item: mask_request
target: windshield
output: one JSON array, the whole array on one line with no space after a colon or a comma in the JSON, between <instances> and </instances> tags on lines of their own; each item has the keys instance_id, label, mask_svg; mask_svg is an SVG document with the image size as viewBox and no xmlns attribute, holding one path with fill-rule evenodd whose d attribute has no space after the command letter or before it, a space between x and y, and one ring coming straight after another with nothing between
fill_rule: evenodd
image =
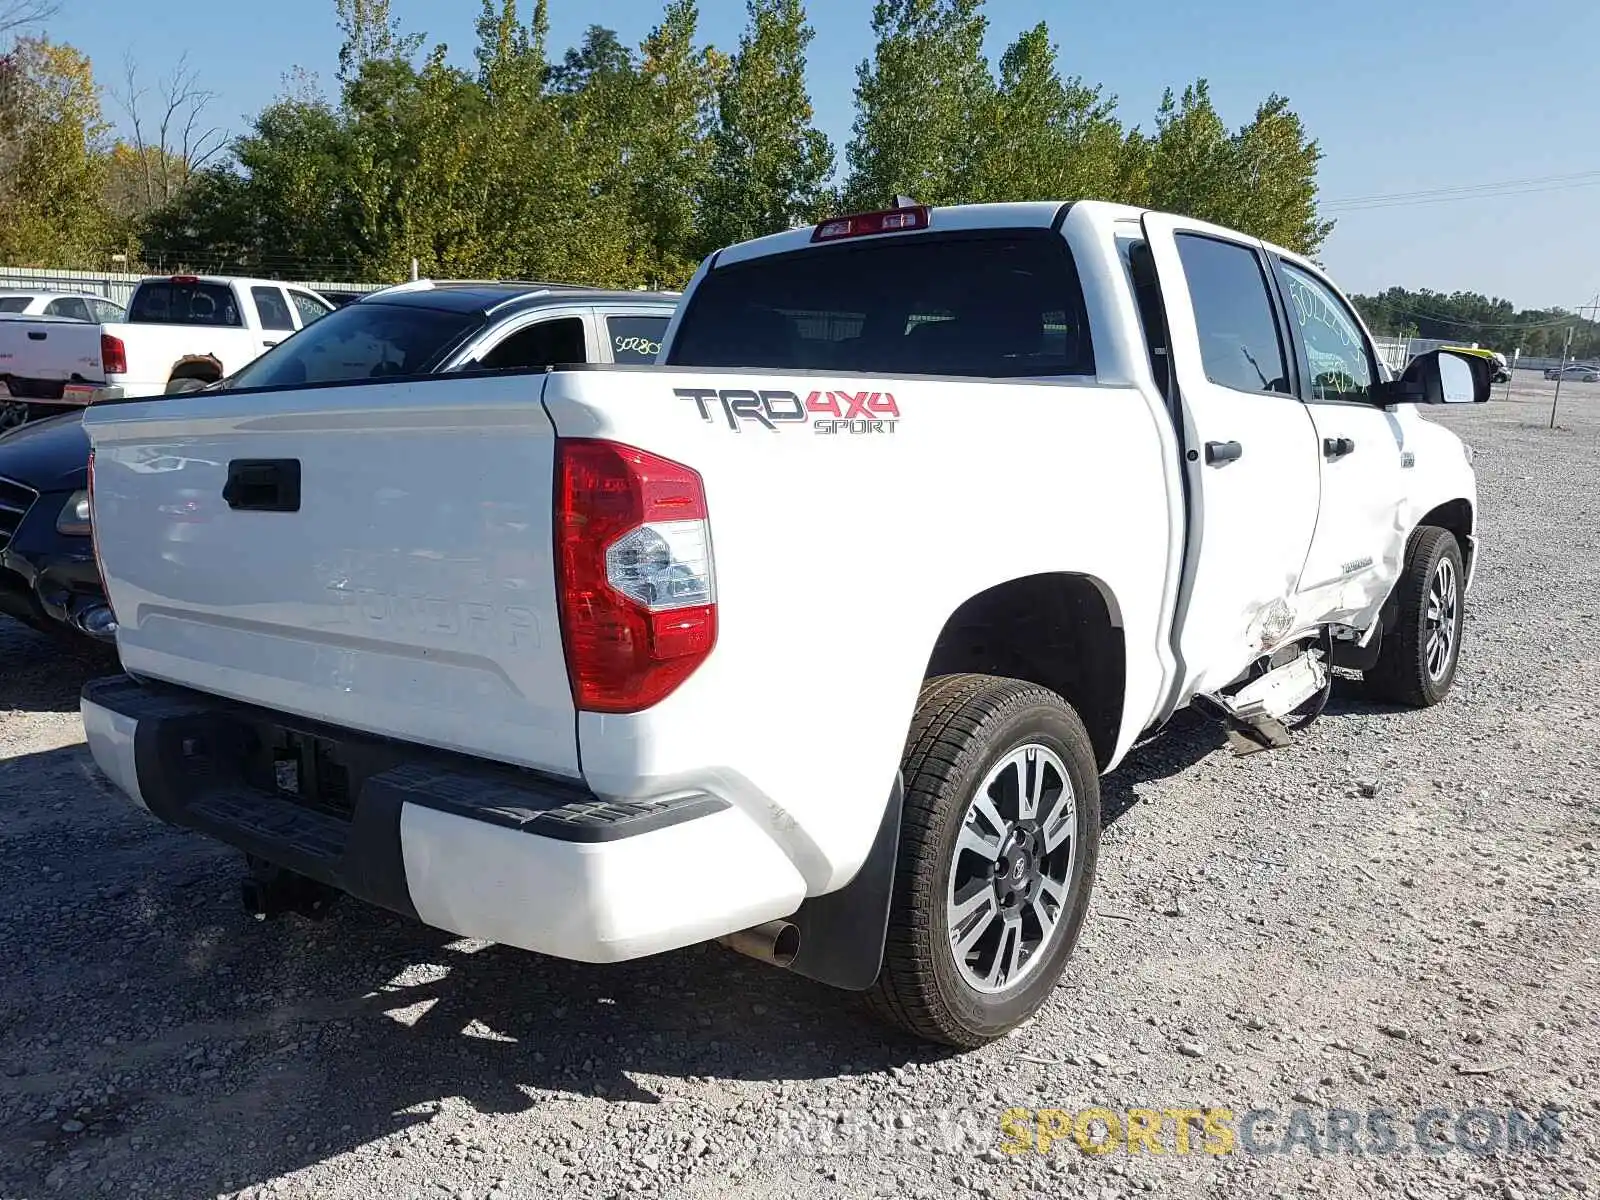
<instances>
[{"instance_id":1,"label":"windshield","mask_svg":"<svg viewBox=\"0 0 1600 1200\"><path fill-rule=\"evenodd\" d=\"M671 364L719 368L748 367L990 377L1093 375L1093 355L1081 292L1068 248L1060 236L1042 229L939 236L920 234L783 254L713 270L698 285L670 351Z\"/></svg>"},{"instance_id":2,"label":"windshield","mask_svg":"<svg viewBox=\"0 0 1600 1200\"><path fill-rule=\"evenodd\" d=\"M229 389L284 387L425 374L434 369L464 335L482 325L484 318L479 314L369 301L354 303L328 314L241 369L220 386Z\"/></svg>"}]
</instances>

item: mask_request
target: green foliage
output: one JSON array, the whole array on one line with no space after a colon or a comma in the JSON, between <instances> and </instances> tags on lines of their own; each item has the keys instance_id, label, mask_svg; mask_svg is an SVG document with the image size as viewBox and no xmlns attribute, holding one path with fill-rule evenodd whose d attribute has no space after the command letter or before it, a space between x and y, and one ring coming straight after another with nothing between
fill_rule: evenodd
<instances>
[{"instance_id":1,"label":"green foliage","mask_svg":"<svg viewBox=\"0 0 1600 1200\"><path fill-rule=\"evenodd\" d=\"M988 21L982 16L982 0L877 0L871 23L877 41L873 60L858 66L854 135L847 149L850 173L844 187L844 204L853 209L884 207L898 194L908 194L929 205L968 202L980 193L981 140L973 136L994 104L994 82L981 48Z\"/></svg>"},{"instance_id":2,"label":"green foliage","mask_svg":"<svg viewBox=\"0 0 1600 1200\"><path fill-rule=\"evenodd\" d=\"M81 262L106 255L136 227L147 262L162 267L397 280L416 263L424 274L561 279L619 287L681 285L711 249L819 219L841 208L877 208L906 193L926 203L1091 198L1154 205L1240 228L1305 252L1316 251L1330 228L1317 214L1318 149L1284 99L1271 95L1241 128L1227 127L1202 80L1166 97L1148 130L1124 122L1115 97L1061 68L1062 55L1045 23L1023 32L992 67L985 55L985 0L877 0L871 12L875 50L857 69L856 115L837 192L834 147L816 126L805 74L813 33L802 0L747 0L747 25L731 57L701 42L696 0L664 0L657 26L635 47L598 24L557 57L548 53L549 0L481 0L470 68L401 26L387 0L332 0L341 35L331 99L303 82L255 116L223 165L179 172L160 200L139 202L132 185L152 167L125 147L106 149L89 62L68 49L23 42L6 77L45 80L2 99L7 131L0 174L0 256Z\"/></svg>"},{"instance_id":3,"label":"green foliage","mask_svg":"<svg viewBox=\"0 0 1600 1200\"><path fill-rule=\"evenodd\" d=\"M748 0L748 26L717 92L717 124L712 132L712 159L699 216L699 256L717 248L823 217L832 200L826 186L834 165L834 152L828 138L814 127L811 102L805 86L805 52L814 35L799 0Z\"/></svg>"},{"instance_id":4,"label":"green foliage","mask_svg":"<svg viewBox=\"0 0 1600 1200\"><path fill-rule=\"evenodd\" d=\"M1394 287L1374 296L1350 297L1374 334L1457 341L1464 345L1476 344L1510 355L1520 346L1524 357L1561 357L1568 329L1574 330L1570 355L1585 362L1600 359L1600 322L1560 309L1517 310L1511 301L1467 292L1443 293Z\"/></svg>"},{"instance_id":5,"label":"green foliage","mask_svg":"<svg viewBox=\"0 0 1600 1200\"><path fill-rule=\"evenodd\" d=\"M106 178L106 127L88 59L71 47L36 38L19 39L10 53L0 56L0 261L9 265L100 266L117 236L102 194Z\"/></svg>"},{"instance_id":6,"label":"green foliage","mask_svg":"<svg viewBox=\"0 0 1600 1200\"><path fill-rule=\"evenodd\" d=\"M1115 116L1115 103L1077 77L1063 80L1057 69L1057 49L1044 22L1026 32L1002 54L999 81L979 120L978 163L972 200L1001 201L1028 198L1121 198L1125 193L1127 158L1126 136Z\"/></svg>"}]
</instances>

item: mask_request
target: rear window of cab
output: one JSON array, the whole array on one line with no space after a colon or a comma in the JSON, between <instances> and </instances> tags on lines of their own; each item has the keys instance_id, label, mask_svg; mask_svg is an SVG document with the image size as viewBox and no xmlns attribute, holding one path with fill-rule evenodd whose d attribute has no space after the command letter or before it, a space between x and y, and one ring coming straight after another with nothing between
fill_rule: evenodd
<instances>
[{"instance_id":1,"label":"rear window of cab","mask_svg":"<svg viewBox=\"0 0 1600 1200\"><path fill-rule=\"evenodd\" d=\"M804 249L711 269L696 287L669 353L669 364L708 368L757 368L1005 378L1094 375L1094 358L1081 288L1066 241L1047 230L999 230L945 235L919 233Z\"/></svg>"}]
</instances>

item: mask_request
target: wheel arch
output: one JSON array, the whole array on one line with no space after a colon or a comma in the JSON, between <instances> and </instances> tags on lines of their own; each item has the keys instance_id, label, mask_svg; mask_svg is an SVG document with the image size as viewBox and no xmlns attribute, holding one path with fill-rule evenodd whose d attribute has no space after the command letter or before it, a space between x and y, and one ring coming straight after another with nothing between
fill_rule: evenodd
<instances>
[{"instance_id":1,"label":"wheel arch","mask_svg":"<svg viewBox=\"0 0 1600 1200\"><path fill-rule=\"evenodd\" d=\"M990 674L1025 680L1058 693L1077 711L1089 735L1099 767L1104 771L1114 759L1121 732L1126 699L1127 669L1122 610L1110 586L1088 574L1049 572L1005 580L967 598L947 617L930 654L924 676L961 673Z\"/></svg>"},{"instance_id":2,"label":"wheel arch","mask_svg":"<svg viewBox=\"0 0 1600 1200\"><path fill-rule=\"evenodd\" d=\"M1470 500L1458 497L1437 505L1422 515L1413 530L1426 526L1434 526L1446 529L1455 537L1462 556L1465 577L1470 579L1472 574L1475 539L1475 508Z\"/></svg>"},{"instance_id":3,"label":"wheel arch","mask_svg":"<svg viewBox=\"0 0 1600 1200\"><path fill-rule=\"evenodd\" d=\"M210 354L184 355L174 363L169 373L168 383L181 379L196 379L211 383L216 382L223 377L223 369L221 361L215 356Z\"/></svg>"}]
</instances>

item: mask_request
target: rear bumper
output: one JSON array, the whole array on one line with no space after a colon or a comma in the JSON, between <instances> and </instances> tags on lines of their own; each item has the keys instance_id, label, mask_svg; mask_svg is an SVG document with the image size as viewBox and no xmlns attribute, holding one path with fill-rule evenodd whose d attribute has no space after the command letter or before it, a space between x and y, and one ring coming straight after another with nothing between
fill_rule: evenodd
<instances>
[{"instance_id":1,"label":"rear bumper","mask_svg":"<svg viewBox=\"0 0 1600 1200\"><path fill-rule=\"evenodd\" d=\"M117 676L88 683L80 701L88 742L98 767L129 797L163 821L202 832L244 851L440 929L578 961L621 961L700 942L793 913L804 899L804 883L794 866L752 821L722 800L698 792L642 801L606 801L574 783L350 733L183 690ZM287 791L313 775L323 779L317 808Z\"/></svg>"}]
</instances>

